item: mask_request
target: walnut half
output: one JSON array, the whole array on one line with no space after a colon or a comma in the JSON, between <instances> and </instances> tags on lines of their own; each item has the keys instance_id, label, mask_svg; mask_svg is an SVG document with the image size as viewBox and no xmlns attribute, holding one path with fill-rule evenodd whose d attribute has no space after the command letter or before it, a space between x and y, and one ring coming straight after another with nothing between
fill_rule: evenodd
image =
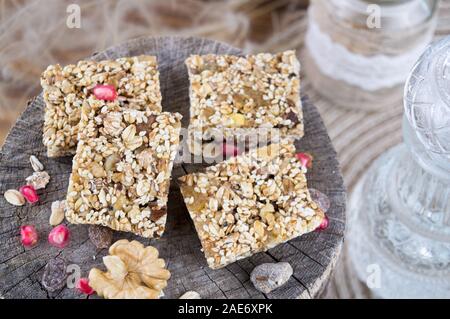
<instances>
[{"instance_id":1,"label":"walnut half","mask_svg":"<svg viewBox=\"0 0 450 319\"><path fill-rule=\"evenodd\" d=\"M105 273L96 268L91 269L89 276L89 282L92 288L101 296L107 299L157 299L162 295L162 291L167 285L167 281L170 277L170 272L165 267L165 260L158 258L158 250L150 245L146 247L137 241L130 241L124 239L116 242L109 248L109 255L102 258L107 270Z\"/></svg>"}]
</instances>

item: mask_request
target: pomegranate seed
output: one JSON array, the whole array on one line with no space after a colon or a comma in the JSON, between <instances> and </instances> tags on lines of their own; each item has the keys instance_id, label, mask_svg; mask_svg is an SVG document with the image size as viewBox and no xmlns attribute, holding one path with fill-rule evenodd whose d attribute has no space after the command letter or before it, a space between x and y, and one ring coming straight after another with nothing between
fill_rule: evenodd
<instances>
[{"instance_id":1,"label":"pomegranate seed","mask_svg":"<svg viewBox=\"0 0 450 319\"><path fill-rule=\"evenodd\" d=\"M329 220L327 216L325 214L325 216L322 222L316 229L316 231L322 231L328 228L329 224Z\"/></svg>"},{"instance_id":2,"label":"pomegranate seed","mask_svg":"<svg viewBox=\"0 0 450 319\"><path fill-rule=\"evenodd\" d=\"M55 227L50 231L50 232L48 236L48 240L51 245L60 248L64 248L68 243L70 235L70 232L66 225L60 225Z\"/></svg>"},{"instance_id":3,"label":"pomegranate seed","mask_svg":"<svg viewBox=\"0 0 450 319\"><path fill-rule=\"evenodd\" d=\"M312 168L312 165L313 157L311 154L307 153L297 153L296 156L296 158L300 161L302 166L308 168Z\"/></svg>"},{"instance_id":4,"label":"pomegranate seed","mask_svg":"<svg viewBox=\"0 0 450 319\"><path fill-rule=\"evenodd\" d=\"M93 93L96 98L100 100L110 101L114 101L117 97L117 93L114 86L110 85L99 85L101 84L97 85L93 88Z\"/></svg>"},{"instance_id":5,"label":"pomegranate seed","mask_svg":"<svg viewBox=\"0 0 450 319\"><path fill-rule=\"evenodd\" d=\"M38 240L38 234L35 227L32 225L25 225L20 227L21 242L23 246L30 248L36 244Z\"/></svg>"},{"instance_id":6,"label":"pomegranate seed","mask_svg":"<svg viewBox=\"0 0 450 319\"><path fill-rule=\"evenodd\" d=\"M19 191L26 199L29 203L35 203L39 201L39 198L33 186L29 185L25 185L21 187L20 187Z\"/></svg>"},{"instance_id":7,"label":"pomegranate seed","mask_svg":"<svg viewBox=\"0 0 450 319\"><path fill-rule=\"evenodd\" d=\"M224 143L223 146L222 152L225 156L226 158L232 156L236 156L240 154L240 152L239 148L235 145Z\"/></svg>"},{"instance_id":8,"label":"pomegranate seed","mask_svg":"<svg viewBox=\"0 0 450 319\"><path fill-rule=\"evenodd\" d=\"M89 285L89 281L88 278L80 278L77 283L76 286L77 289L82 293L89 295L91 295L95 293L94 289Z\"/></svg>"}]
</instances>

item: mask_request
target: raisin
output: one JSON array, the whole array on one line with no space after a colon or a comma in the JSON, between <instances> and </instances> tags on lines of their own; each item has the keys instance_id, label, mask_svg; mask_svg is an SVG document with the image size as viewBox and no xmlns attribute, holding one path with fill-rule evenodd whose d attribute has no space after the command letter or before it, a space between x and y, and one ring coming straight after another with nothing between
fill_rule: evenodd
<instances>
[{"instance_id":1,"label":"raisin","mask_svg":"<svg viewBox=\"0 0 450 319\"><path fill-rule=\"evenodd\" d=\"M280 208L279 209L279 205L275 202L271 202L272 206L274 207L274 211L277 212L278 212Z\"/></svg>"},{"instance_id":2,"label":"raisin","mask_svg":"<svg viewBox=\"0 0 450 319\"><path fill-rule=\"evenodd\" d=\"M95 225L90 225L88 231L90 240L98 249L102 249L107 248L111 245L113 238L113 231L109 228L101 226Z\"/></svg>"},{"instance_id":3,"label":"raisin","mask_svg":"<svg viewBox=\"0 0 450 319\"><path fill-rule=\"evenodd\" d=\"M145 123L143 122L136 125L136 129L137 133L139 133L143 131L145 131L148 133L152 131L152 124L156 122L156 116L154 115L150 115L147 119L147 123Z\"/></svg>"},{"instance_id":4,"label":"raisin","mask_svg":"<svg viewBox=\"0 0 450 319\"><path fill-rule=\"evenodd\" d=\"M67 268L66 261L62 258L57 257L50 260L45 267L42 279L42 284L45 289L50 292L54 292L59 290L63 288L66 284L66 279L67 277L66 266Z\"/></svg>"},{"instance_id":5,"label":"raisin","mask_svg":"<svg viewBox=\"0 0 450 319\"><path fill-rule=\"evenodd\" d=\"M286 115L286 119L288 119L294 124L300 123L299 122L299 120L297 114L292 111L291 111Z\"/></svg>"},{"instance_id":6,"label":"raisin","mask_svg":"<svg viewBox=\"0 0 450 319\"><path fill-rule=\"evenodd\" d=\"M158 221L159 219L167 214L167 207L163 207L159 209L157 208L151 209L151 211L150 220L154 222Z\"/></svg>"}]
</instances>

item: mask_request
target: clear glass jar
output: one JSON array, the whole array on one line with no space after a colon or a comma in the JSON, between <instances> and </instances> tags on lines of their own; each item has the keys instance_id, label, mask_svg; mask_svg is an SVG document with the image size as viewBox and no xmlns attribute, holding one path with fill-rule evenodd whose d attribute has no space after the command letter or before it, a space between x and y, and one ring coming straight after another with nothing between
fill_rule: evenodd
<instances>
[{"instance_id":1,"label":"clear glass jar","mask_svg":"<svg viewBox=\"0 0 450 319\"><path fill-rule=\"evenodd\" d=\"M440 0L438 4L438 17L437 19L438 21L435 34L435 37L442 37L448 35L450 30L450 0Z\"/></svg>"},{"instance_id":2,"label":"clear glass jar","mask_svg":"<svg viewBox=\"0 0 450 319\"><path fill-rule=\"evenodd\" d=\"M312 0L308 10L309 22L305 42L303 65L308 78L319 93L336 105L346 108L376 111L388 107L401 100L404 83L412 66L432 39L436 24L437 0Z\"/></svg>"},{"instance_id":3,"label":"clear glass jar","mask_svg":"<svg viewBox=\"0 0 450 319\"><path fill-rule=\"evenodd\" d=\"M359 182L349 200L350 221L348 239L350 256L358 276L363 282L367 282L374 265L379 269L380 281L378 287L371 287L374 294L387 298L450 298L450 92L450 36L429 47L415 66L405 86L403 132L405 143L395 147L384 154L370 167L363 180Z\"/></svg>"}]
</instances>

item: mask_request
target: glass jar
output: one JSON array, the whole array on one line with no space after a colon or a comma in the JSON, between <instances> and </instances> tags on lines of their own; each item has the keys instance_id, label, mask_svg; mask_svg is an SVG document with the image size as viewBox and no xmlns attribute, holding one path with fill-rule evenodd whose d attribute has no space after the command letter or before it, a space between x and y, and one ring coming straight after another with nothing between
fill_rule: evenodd
<instances>
[{"instance_id":1,"label":"glass jar","mask_svg":"<svg viewBox=\"0 0 450 319\"><path fill-rule=\"evenodd\" d=\"M436 24L437 0L313 0L308 10L309 19L306 37L303 64L307 77L318 92L329 100L332 104L347 108L376 111L393 105L401 100L404 83L412 66L432 39Z\"/></svg>"},{"instance_id":2,"label":"glass jar","mask_svg":"<svg viewBox=\"0 0 450 319\"><path fill-rule=\"evenodd\" d=\"M450 0L440 0L438 6L438 17L437 19L438 21L435 34L435 37L442 37L448 35L450 32Z\"/></svg>"},{"instance_id":3,"label":"glass jar","mask_svg":"<svg viewBox=\"0 0 450 319\"><path fill-rule=\"evenodd\" d=\"M415 66L405 86L403 132L405 143L392 148L373 163L363 179L356 187L349 200L349 211L350 217L348 238L350 258L360 280L367 283L374 269L378 269L379 281L377 285L370 287L375 295L387 298L450 298L450 92L450 36L429 47Z\"/></svg>"}]
</instances>

